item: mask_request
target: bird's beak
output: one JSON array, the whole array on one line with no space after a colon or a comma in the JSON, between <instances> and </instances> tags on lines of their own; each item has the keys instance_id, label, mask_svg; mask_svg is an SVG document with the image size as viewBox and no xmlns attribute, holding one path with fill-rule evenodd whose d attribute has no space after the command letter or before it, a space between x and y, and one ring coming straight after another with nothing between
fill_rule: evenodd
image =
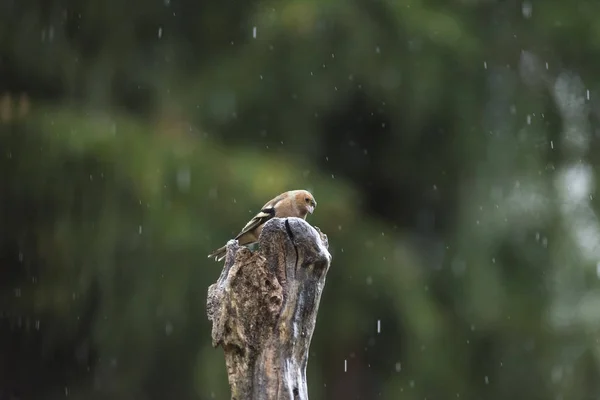
<instances>
[{"instance_id":1,"label":"bird's beak","mask_svg":"<svg viewBox=\"0 0 600 400\"><path fill-rule=\"evenodd\" d=\"M310 214L311 212L311 215L314 211L315 207L313 205L309 205L311 206L308 206L308 210Z\"/></svg>"}]
</instances>

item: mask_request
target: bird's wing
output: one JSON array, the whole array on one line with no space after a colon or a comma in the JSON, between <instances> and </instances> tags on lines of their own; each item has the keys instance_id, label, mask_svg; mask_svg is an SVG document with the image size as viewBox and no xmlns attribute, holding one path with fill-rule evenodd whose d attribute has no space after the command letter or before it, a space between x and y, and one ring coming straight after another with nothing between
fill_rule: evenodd
<instances>
[{"instance_id":1,"label":"bird's wing","mask_svg":"<svg viewBox=\"0 0 600 400\"><path fill-rule=\"evenodd\" d=\"M265 223L275 215L275 208L271 206L265 207L249 221L235 238L237 240L243 235L253 230L259 226Z\"/></svg>"},{"instance_id":2,"label":"bird's wing","mask_svg":"<svg viewBox=\"0 0 600 400\"><path fill-rule=\"evenodd\" d=\"M276 206L287 196L288 192L285 192L272 199L263 205L261 209L244 227L235 238L237 240L243 235L253 230L259 226L265 223L270 219L274 217L276 213Z\"/></svg>"}]
</instances>

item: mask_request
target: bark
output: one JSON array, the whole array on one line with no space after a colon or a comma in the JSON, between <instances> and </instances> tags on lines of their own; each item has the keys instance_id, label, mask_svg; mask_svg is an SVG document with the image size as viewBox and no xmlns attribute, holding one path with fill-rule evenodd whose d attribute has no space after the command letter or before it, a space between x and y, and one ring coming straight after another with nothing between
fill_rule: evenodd
<instances>
[{"instance_id":1,"label":"bark","mask_svg":"<svg viewBox=\"0 0 600 400\"><path fill-rule=\"evenodd\" d=\"M327 236L300 218L274 218L265 224L259 240L259 250L254 252L241 246L234 239L228 242L224 268L217 282L209 287L207 305L208 316L213 325L212 330L213 347L221 346L224 351L232 400L282 400L287 399L308 400L306 373L310 344L315 326L319 304L331 258L329 253Z\"/></svg>"}]
</instances>

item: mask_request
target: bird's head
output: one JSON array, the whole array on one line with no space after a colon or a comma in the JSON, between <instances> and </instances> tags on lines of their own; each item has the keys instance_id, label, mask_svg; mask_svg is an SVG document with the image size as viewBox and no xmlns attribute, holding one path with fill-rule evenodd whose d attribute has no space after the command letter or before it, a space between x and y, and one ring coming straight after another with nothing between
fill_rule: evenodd
<instances>
[{"instance_id":1,"label":"bird's head","mask_svg":"<svg viewBox=\"0 0 600 400\"><path fill-rule=\"evenodd\" d=\"M317 204L312 194L305 190L297 190L295 194L295 198L296 204L301 211L304 216L308 213L313 213L315 209Z\"/></svg>"}]
</instances>

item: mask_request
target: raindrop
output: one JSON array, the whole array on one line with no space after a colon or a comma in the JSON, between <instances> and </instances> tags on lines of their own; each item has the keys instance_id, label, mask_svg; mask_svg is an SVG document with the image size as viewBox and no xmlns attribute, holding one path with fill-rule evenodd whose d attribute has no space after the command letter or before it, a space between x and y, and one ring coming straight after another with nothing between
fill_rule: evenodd
<instances>
[{"instance_id":1,"label":"raindrop","mask_svg":"<svg viewBox=\"0 0 600 400\"><path fill-rule=\"evenodd\" d=\"M484 69L487 69L487 63L485 60L483 64L484 65Z\"/></svg>"},{"instance_id":2,"label":"raindrop","mask_svg":"<svg viewBox=\"0 0 600 400\"><path fill-rule=\"evenodd\" d=\"M522 5L522 13L525 18L530 18L532 14L532 5L529 1L525 1Z\"/></svg>"},{"instance_id":3,"label":"raindrop","mask_svg":"<svg viewBox=\"0 0 600 400\"><path fill-rule=\"evenodd\" d=\"M398 362L395 364L395 368L396 372L400 372L401 370L401 364L402 363Z\"/></svg>"},{"instance_id":4,"label":"raindrop","mask_svg":"<svg viewBox=\"0 0 600 400\"><path fill-rule=\"evenodd\" d=\"M170 336L172 334L173 330L173 326L171 322L167 322L165 326L165 332L167 336Z\"/></svg>"},{"instance_id":5,"label":"raindrop","mask_svg":"<svg viewBox=\"0 0 600 400\"><path fill-rule=\"evenodd\" d=\"M347 372L347 361L345 358L344 363L344 372Z\"/></svg>"},{"instance_id":6,"label":"raindrop","mask_svg":"<svg viewBox=\"0 0 600 400\"><path fill-rule=\"evenodd\" d=\"M587 90L586 91L586 96L587 100L590 100L590 93L589 89Z\"/></svg>"},{"instance_id":7,"label":"raindrop","mask_svg":"<svg viewBox=\"0 0 600 400\"><path fill-rule=\"evenodd\" d=\"M162 36L163 31L162 27L159 27L158 30L158 37L159 39L163 37Z\"/></svg>"},{"instance_id":8,"label":"raindrop","mask_svg":"<svg viewBox=\"0 0 600 400\"><path fill-rule=\"evenodd\" d=\"M451 264L451 268L454 273L454 274L459 276L463 274L465 272L466 268L466 263L463 261L459 259L454 259Z\"/></svg>"},{"instance_id":9,"label":"raindrop","mask_svg":"<svg viewBox=\"0 0 600 400\"><path fill-rule=\"evenodd\" d=\"M381 321L379 320L377 320L377 333L380 333L381 331Z\"/></svg>"},{"instance_id":10,"label":"raindrop","mask_svg":"<svg viewBox=\"0 0 600 400\"><path fill-rule=\"evenodd\" d=\"M551 149L554 149L553 140L551 140L550 143Z\"/></svg>"},{"instance_id":11,"label":"raindrop","mask_svg":"<svg viewBox=\"0 0 600 400\"><path fill-rule=\"evenodd\" d=\"M554 366L551 372L551 378L554 383L557 383L561 381L563 377L563 368L560 366Z\"/></svg>"},{"instance_id":12,"label":"raindrop","mask_svg":"<svg viewBox=\"0 0 600 400\"><path fill-rule=\"evenodd\" d=\"M254 40L257 36L257 28L255 25L252 30L252 33Z\"/></svg>"},{"instance_id":13,"label":"raindrop","mask_svg":"<svg viewBox=\"0 0 600 400\"><path fill-rule=\"evenodd\" d=\"M527 124L530 125L531 125L531 119L532 119L531 115L527 115Z\"/></svg>"},{"instance_id":14,"label":"raindrop","mask_svg":"<svg viewBox=\"0 0 600 400\"><path fill-rule=\"evenodd\" d=\"M371 276L368 276L366 279L366 283L367 285L371 285L373 282L373 280ZM600 278L600 275L599 276Z\"/></svg>"},{"instance_id":15,"label":"raindrop","mask_svg":"<svg viewBox=\"0 0 600 400\"><path fill-rule=\"evenodd\" d=\"M191 182L191 172L189 167L185 167L187 168L182 168L178 171L177 176L177 182L179 189L183 191L187 191L189 189Z\"/></svg>"},{"instance_id":16,"label":"raindrop","mask_svg":"<svg viewBox=\"0 0 600 400\"><path fill-rule=\"evenodd\" d=\"M486 385L489 384L489 380L488 376L485 376L484 379Z\"/></svg>"},{"instance_id":17,"label":"raindrop","mask_svg":"<svg viewBox=\"0 0 600 400\"><path fill-rule=\"evenodd\" d=\"M138 232L141 236L142 233L142 229L143 231L142 226L143 225L139 225L138 230Z\"/></svg>"}]
</instances>

